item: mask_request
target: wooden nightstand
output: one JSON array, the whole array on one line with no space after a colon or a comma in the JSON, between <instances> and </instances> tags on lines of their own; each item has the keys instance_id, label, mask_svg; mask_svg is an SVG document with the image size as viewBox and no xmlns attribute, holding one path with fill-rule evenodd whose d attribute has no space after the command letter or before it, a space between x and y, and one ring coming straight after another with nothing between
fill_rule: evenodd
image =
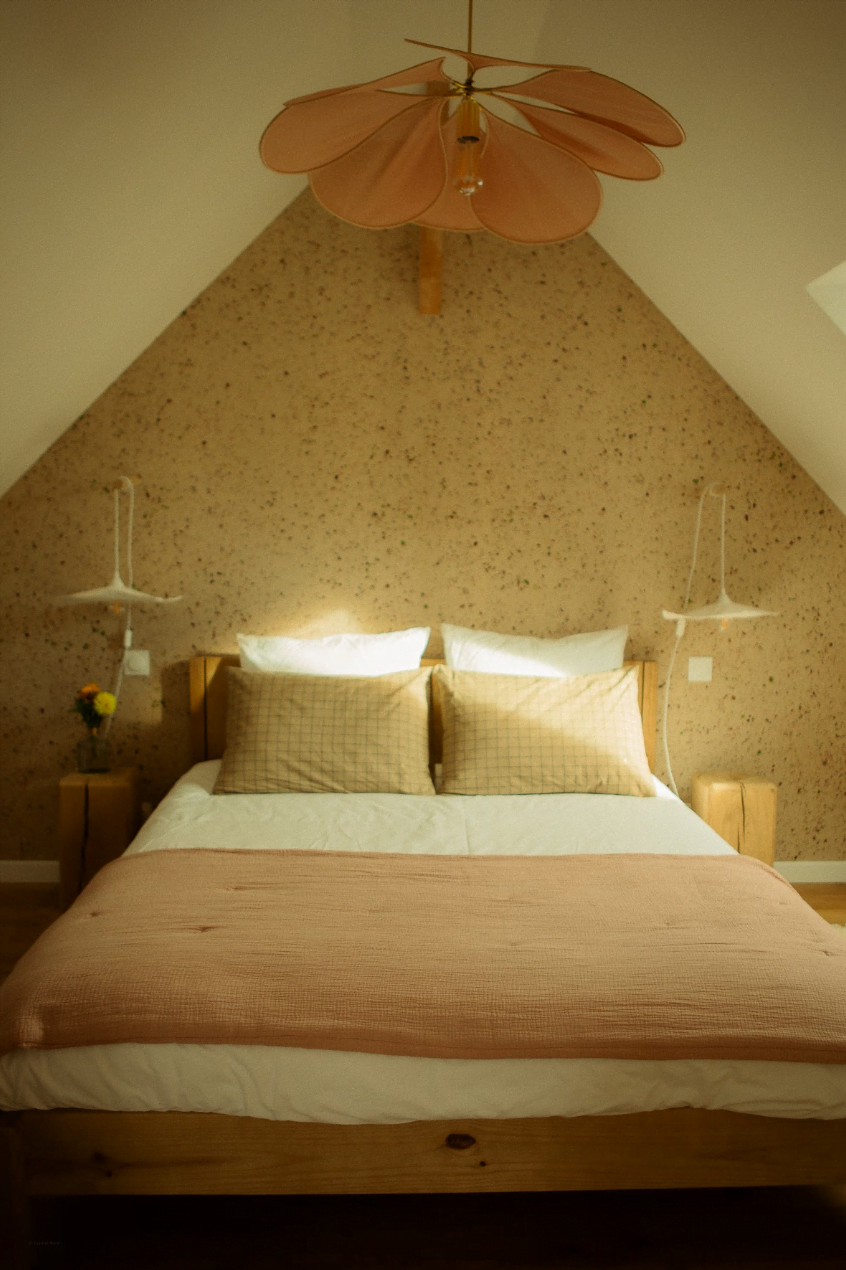
<instances>
[{"instance_id":1,"label":"wooden nightstand","mask_svg":"<svg viewBox=\"0 0 846 1270\"><path fill-rule=\"evenodd\" d=\"M133 839L140 825L140 806L138 770L132 766L101 773L70 773L59 781L59 834L61 883L64 907L68 906L80 891L101 867L121 854Z\"/></svg>"},{"instance_id":2,"label":"wooden nightstand","mask_svg":"<svg viewBox=\"0 0 846 1270\"><path fill-rule=\"evenodd\" d=\"M692 809L739 853L751 855L770 865L774 862L775 846L777 786L772 781L749 774L724 772L697 773L692 782Z\"/></svg>"}]
</instances>

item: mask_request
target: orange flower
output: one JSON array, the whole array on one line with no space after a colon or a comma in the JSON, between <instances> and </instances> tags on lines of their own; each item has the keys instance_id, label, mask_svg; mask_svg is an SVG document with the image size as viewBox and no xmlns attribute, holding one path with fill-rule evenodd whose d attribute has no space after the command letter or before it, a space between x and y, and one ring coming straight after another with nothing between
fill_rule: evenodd
<instances>
[{"instance_id":1,"label":"orange flower","mask_svg":"<svg viewBox=\"0 0 846 1270\"><path fill-rule=\"evenodd\" d=\"M77 698L80 699L88 698L92 699L101 691L99 685L92 682L81 688L77 694Z\"/></svg>"}]
</instances>

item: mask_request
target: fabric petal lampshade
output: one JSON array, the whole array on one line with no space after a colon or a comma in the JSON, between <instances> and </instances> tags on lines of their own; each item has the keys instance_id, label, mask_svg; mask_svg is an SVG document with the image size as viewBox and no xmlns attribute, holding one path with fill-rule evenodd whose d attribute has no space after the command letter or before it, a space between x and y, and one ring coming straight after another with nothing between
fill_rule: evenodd
<instances>
[{"instance_id":1,"label":"fabric petal lampshade","mask_svg":"<svg viewBox=\"0 0 846 1270\"><path fill-rule=\"evenodd\" d=\"M684 140L684 130L666 110L634 88L584 67L525 63L425 44L424 48L464 58L469 73L463 82L445 74L444 55L375 80L294 99L268 124L259 146L264 164L281 173L308 173L315 196L333 215L361 227L390 228L406 223L465 232L485 229L512 241L530 244L564 241L586 231L599 212L603 195L596 171L636 181L660 176L663 166L647 145L676 146ZM539 72L519 82L489 88L476 86L473 76L482 68L516 66ZM508 112L520 125L500 117Z\"/></svg>"}]
</instances>

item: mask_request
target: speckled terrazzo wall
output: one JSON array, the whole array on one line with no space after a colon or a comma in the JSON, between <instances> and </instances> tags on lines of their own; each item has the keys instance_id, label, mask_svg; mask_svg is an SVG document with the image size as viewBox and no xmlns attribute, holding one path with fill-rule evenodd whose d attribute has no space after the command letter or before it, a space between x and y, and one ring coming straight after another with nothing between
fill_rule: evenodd
<instances>
[{"instance_id":1,"label":"speckled terrazzo wall","mask_svg":"<svg viewBox=\"0 0 846 1270\"><path fill-rule=\"evenodd\" d=\"M673 761L683 795L695 770L740 767L771 775L780 785L779 858L820 860L846 857L846 788L843 643L846 611L844 518L722 381L590 238L529 250L482 235L449 237L445 247L443 313L431 318L416 313L416 230L367 233L330 219L305 193L192 305L2 500L2 814L5 858L54 858L56 779L70 769L82 724L67 712L76 688L91 677L109 685L119 655L120 621L105 611L53 609L48 597L104 583L111 574L111 480L124 472L138 479L135 585L186 598L173 608L136 611L135 644L152 651L152 678L126 680L112 736L118 761L141 766L146 797L155 802L188 763L187 658L196 651L234 651L236 631L306 635L433 624L432 654L440 651L437 621L551 636L629 622L631 655L658 658L663 681L673 634L660 609L682 603L699 483L722 479L729 485L728 588L733 597L777 609L782 617L719 630L689 628L677 665L671 709ZM716 597L718 503L710 501L693 603ZM685 682L688 655L714 656L713 683Z\"/></svg>"}]
</instances>

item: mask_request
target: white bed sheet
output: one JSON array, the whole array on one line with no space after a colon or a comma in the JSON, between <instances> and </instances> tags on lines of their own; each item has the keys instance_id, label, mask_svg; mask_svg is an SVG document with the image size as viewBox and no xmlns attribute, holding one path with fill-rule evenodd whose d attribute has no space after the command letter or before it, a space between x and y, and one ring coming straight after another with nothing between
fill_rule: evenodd
<instances>
[{"instance_id":1,"label":"white bed sheet","mask_svg":"<svg viewBox=\"0 0 846 1270\"><path fill-rule=\"evenodd\" d=\"M201 1111L282 1120L336 1123L388 1123L447 1118L500 1118L616 1114L690 1106L792 1118L846 1118L846 1066L703 1060L514 1059L502 1060L427 1059L293 1048L130 1044L12 1053L0 1059L0 1105L3 1109L69 1107L110 1110ZM730 847L657 780L655 799L594 795L490 797L375 795L212 795L218 762L198 764L179 781L136 838L126 854L173 848L280 849L407 851L429 854L552 854L643 851L692 854L731 854Z\"/></svg>"},{"instance_id":2,"label":"white bed sheet","mask_svg":"<svg viewBox=\"0 0 846 1270\"><path fill-rule=\"evenodd\" d=\"M178 781L125 853L182 848L329 850L434 854L560 854L643 851L694 854L733 854L730 847L656 778L656 798L577 794L508 796L357 794L212 795L219 761L200 763Z\"/></svg>"}]
</instances>

